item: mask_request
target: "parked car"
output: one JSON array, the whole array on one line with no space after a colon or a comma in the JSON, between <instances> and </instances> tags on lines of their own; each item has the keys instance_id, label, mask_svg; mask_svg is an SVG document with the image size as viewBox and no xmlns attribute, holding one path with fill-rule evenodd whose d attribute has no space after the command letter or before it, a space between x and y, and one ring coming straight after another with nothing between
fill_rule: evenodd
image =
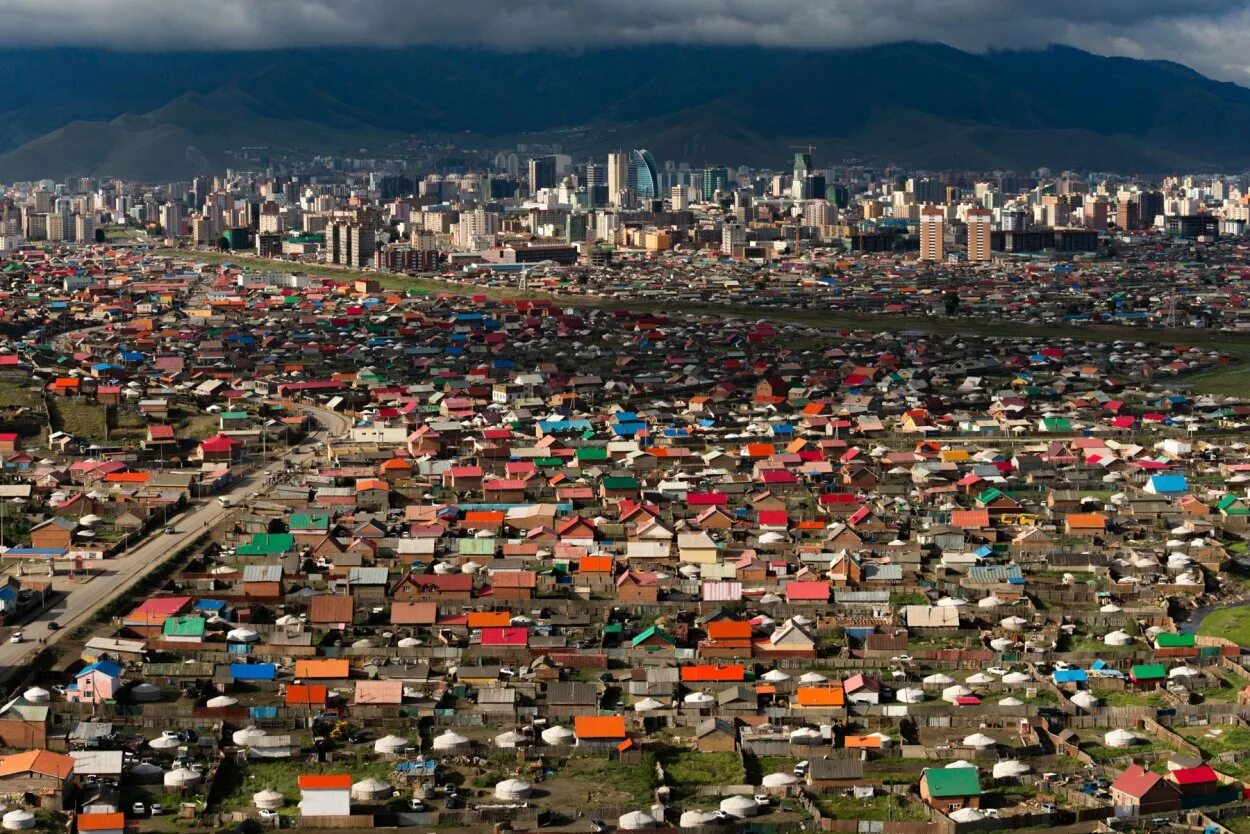
<instances>
[{"instance_id":1,"label":"parked car","mask_svg":"<svg viewBox=\"0 0 1250 834\"><path fill-rule=\"evenodd\" d=\"M423 812L427 810L425 803L419 798L414 797L409 800L408 805L410 811L415 812Z\"/></svg>"},{"instance_id":2,"label":"parked car","mask_svg":"<svg viewBox=\"0 0 1250 834\"><path fill-rule=\"evenodd\" d=\"M131 810L134 816L142 816L146 814L147 810L145 804L141 800L133 803Z\"/></svg>"},{"instance_id":3,"label":"parked car","mask_svg":"<svg viewBox=\"0 0 1250 834\"><path fill-rule=\"evenodd\" d=\"M24 640L24 633L21 631L16 631L10 636L9 641L12 644L21 644Z\"/></svg>"}]
</instances>

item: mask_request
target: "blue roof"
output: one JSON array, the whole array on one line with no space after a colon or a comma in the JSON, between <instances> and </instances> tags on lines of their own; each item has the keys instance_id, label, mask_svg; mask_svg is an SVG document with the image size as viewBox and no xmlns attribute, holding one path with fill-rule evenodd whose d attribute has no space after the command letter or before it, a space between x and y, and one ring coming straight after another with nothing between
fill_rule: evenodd
<instances>
[{"instance_id":1,"label":"blue roof","mask_svg":"<svg viewBox=\"0 0 1250 834\"><path fill-rule=\"evenodd\" d=\"M103 674L112 677L120 676L122 670L119 665L109 660L102 660L85 667L77 673L76 677L81 677L87 674L98 671Z\"/></svg>"},{"instance_id":2,"label":"blue roof","mask_svg":"<svg viewBox=\"0 0 1250 834\"><path fill-rule=\"evenodd\" d=\"M1158 492L1183 492L1187 490L1187 482L1184 475L1176 474L1160 474L1151 477L1151 485L1154 490Z\"/></svg>"},{"instance_id":3,"label":"blue roof","mask_svg":"<svg viewBox=\"0 0 1250 834\"><path fill-rule=\"evenodd\" d=\"M16 547L9 549L6 553L7 556L23 556L32 557L53 558L62 556L68 551L63 548Z\"/></svg>"},{"instance_id":4,"label":"blue roof","mask_svg":"<svg viewBox=\"0 0 1250 834\"><path fill-rule=\"evenodd\" d=\"M1053 677L1055 683L1082 683L1087 681L1087 672L1083 669L1054 670Z\"/></svg>"},{"instance_id":5,"label":"blue roof","mask_svg":"<svg viewBox=\"0 0 1250 834\"><path fill-rule=\"evenodd\" d=\"M276 666L271 663L232 663L230 669L232 680L276 680Z\"/></svg>"},{"instance_id":6,"label":"blue roof","mask_svg":"<svg viewBox=\"0 0 1250 834\"><path fill-rule=\"evenodd\" d=\"M223 611L226 607L226 602L223 600L209 599L203 599L194 601L193 608L208 611Z\"/></svg>"}]
</instances>

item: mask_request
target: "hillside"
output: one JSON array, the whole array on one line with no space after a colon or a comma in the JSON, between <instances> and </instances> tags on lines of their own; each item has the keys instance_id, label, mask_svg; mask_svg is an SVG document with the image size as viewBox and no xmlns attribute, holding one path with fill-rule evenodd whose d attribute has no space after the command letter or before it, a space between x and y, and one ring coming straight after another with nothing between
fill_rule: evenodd
<instances>
[{"instance_id":1,"label":"hillside","mask_svg":"<svg viewBox=\"0 0 1250 834\"><path fill-rule=\"evenodd\" d=\"M823 162L850 157L909 166L1030 169L1038 166L1123 171L1230 169L1250 165L1250 150L1240 140L1250 129L1250 89L1213 81L1177 64L1100 57L1069 48L972 54L935 44L904 43L863 49L810 52L737 47L649 47L521 54L455 49L281 51L268 53L143 55L72 49L60 65L42 51L0 52L0 181L87 173L165 179L225 167L232 148L262 144L287 153L383 152L406 136L469 132L480 144L501 146L547 134L576 152L648 146L657 157L704 163L783 165L789 144L814 143Z\"/></svg>"}]
</instances>

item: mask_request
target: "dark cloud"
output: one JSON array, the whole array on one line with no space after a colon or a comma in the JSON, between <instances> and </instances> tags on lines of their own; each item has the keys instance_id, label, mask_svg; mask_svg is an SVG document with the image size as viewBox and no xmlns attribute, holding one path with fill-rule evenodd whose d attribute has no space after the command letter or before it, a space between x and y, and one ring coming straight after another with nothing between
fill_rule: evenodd
<instances>
[{"instance_id":1,"label":"dark cloud","mask_svg":"<svg viewBox=\"0 0 1250 834\"><path fill-rule=\"evenodd\" d=\"M1175 60L1219 78L1250 82L1250 61L1242 45L1250 33L1250 4L1245 0L511 0L113 0L0 0L0 43L11 45L91 45L122 49L185 49L232 50L308 46L468 44L510 49L575 48L608 44L671 43L728 43L813 48L870 45L908 39L938 41L966 49L1041 47L1049 43L1069 44L1098 53Z\"/></svg>"}]
</instances>

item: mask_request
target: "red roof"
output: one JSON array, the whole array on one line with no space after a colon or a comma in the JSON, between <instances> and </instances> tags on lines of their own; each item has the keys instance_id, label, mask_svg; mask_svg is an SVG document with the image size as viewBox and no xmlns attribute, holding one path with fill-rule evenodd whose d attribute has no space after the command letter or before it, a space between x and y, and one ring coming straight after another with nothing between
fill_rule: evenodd
<instances>
[{"instance_id":1,"label":"red roof","mask_svg":"<svg viewBox=\"0 0 1250 834\"><path fill-rule=\"evenodd\" d=\"M1171 776L1178 785L1189 785L1204 784L1219 781L1214 769L1208 765L1202 765L1197 767L1183 768L1172 771Z\"/></svg>"},{"instance_id":2,"label":"red roof","mask_svg":"<svg viewBox=\"0 0 1250 834\"><path fill-rule=\"evenodd\" d=\"M350 790L353 777L349 774L314 774L312 775L299 775L298 780L298 786L301 790L318 789L329 789Z\"/></svg>"},{"instance_id":3,"label":"red roof","mask_svg":"<svg viewBox=\"0 0 1250 834\"><path fill-rule=\"evenodd\" d=\"M759 523L763 525L776 526L788 526L788 516L786 512L782 510L775 510L771 511L761 511L759 514Z\"/></svg>"},{"instance_id":4,"label":"red roof","mask_svg":"<svg viewBox=\"0 0 1250 834\"><path fill-rule=\"evenodd\" d=\"M1112 789L1122 792L1135 798L1140 799L1163 778L1160 775L1144 769L1140 765L1132 764L1112 783Z\"/></svg>"},{"instance_id":5,"label":"red roof","mask_svg":"<svg viewBox=\"0 0 1250 834\"><path fill-rule=\"evenodd\" d=\"M829 600L830 587L828 581L789 581L785 587L786 598L791 601L799 600L808 601L825 601Z\"/></svg>"}]
</instances>

